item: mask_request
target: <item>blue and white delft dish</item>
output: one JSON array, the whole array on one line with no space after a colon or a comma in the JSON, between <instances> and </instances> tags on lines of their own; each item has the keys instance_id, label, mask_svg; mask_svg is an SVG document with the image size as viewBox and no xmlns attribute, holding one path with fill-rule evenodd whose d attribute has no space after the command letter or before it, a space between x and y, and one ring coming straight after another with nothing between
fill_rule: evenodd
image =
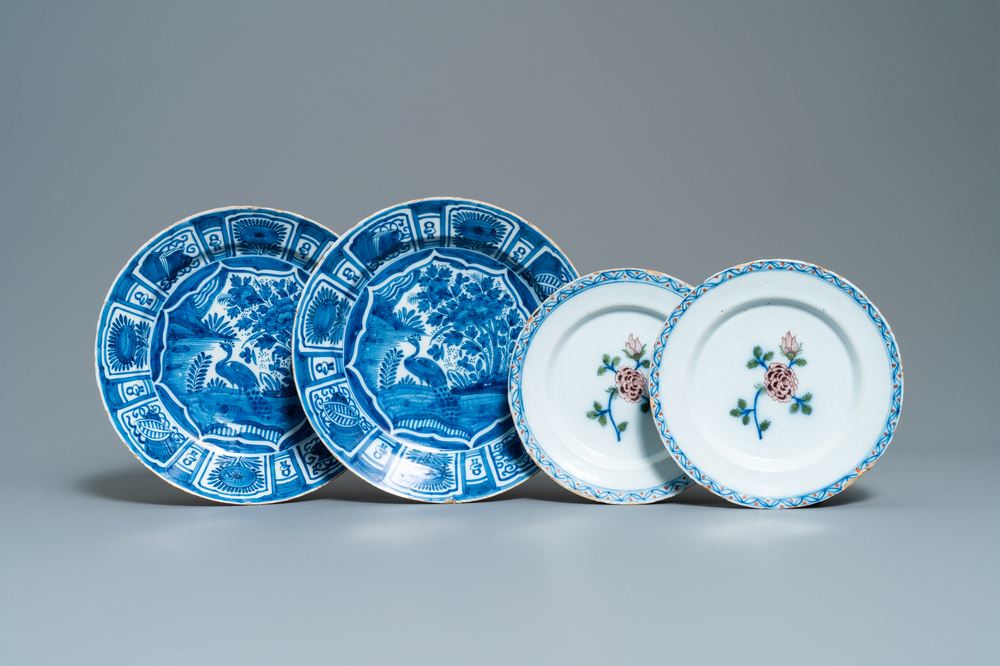
<instances>
[{"instance_id":1,"label":"blue and white delft dish","mask_svg":"<svg viewBox=\"0 0 1000 666\"><path fill-rule=\"evenodd\" d=\"M660 435L674 459L699 484L730 501L750 507L787 508L813 504L842 492L873 466L886 449L898 422L903 390L903 375L896 341L885 318L859 289L839 276L813 264L787 260L768 260L744 264L717 274L688 294L668 319L652 351L652 410Z\"/></svg>"},{"instance_id":2,"label":"blue and white delft dish","mask_svg":"<svg viewBox=\"0 0 1000 666\"><path fill-rule=\"evenodd\" d=\"M429 502L464 502L490 497L519 484L537 471L514 431L507 400L507 376L516 335L540 302L578 274L567 258L543 233L514 214L484 203L461 199L439 198L408 202L379 212L353 228L332 247L310 279L295 320L293 352L296 382L307 414L322 439L344 465L374 485L396 495Z\"/></svg>"},{"instance_id":3,"label":"blue and white delft dish","mask_svg":"<svg viewBox=\"0 0 1000 666\"><path fill-rule=\"evenodd\" d=\"M532 316L517 341L510 377L509 399L517 430L525 447L538 466L564 487L589 499L616 504L652 503L675 495L692 483L664 448L650 414L648 379L650 363L649 350L665 319L690 291L689 286L665 274L637 269L618 269L589 274L569 283L550 296Z\"/></svg>"},{"instance_id":4,"label":"blue and white delft dish","mask_svg":"<svg viewBox=\"0 0 1000 666\"><path fill-rule=\"evenodd\" d=\"M122 270L109 292L98 323L96 353L97 376L105 407L116 430L138 459L163 479L192 494L223 502L249 504L283 501L311 492L344 471L321 443L305 417L291 375L291 332L295 308L317 259L336 239L336 235L314 222L291 213L261 208L235 207L208 211L180 221L145 244Z\"/></svg>"}]
</instances>

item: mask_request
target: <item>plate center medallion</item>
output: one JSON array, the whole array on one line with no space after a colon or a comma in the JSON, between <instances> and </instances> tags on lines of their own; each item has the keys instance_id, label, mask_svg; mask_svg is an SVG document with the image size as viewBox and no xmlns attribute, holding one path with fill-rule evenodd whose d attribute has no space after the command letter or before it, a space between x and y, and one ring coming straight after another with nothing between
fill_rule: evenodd
<instances>
[{"instance_id":1,"label":"plate center medallion","mask_svg":"<svg viewBox=\"0 0 1000 666\"><path fill-rule=\"evenodd\" d=\"M383 271L384 278L371 281L351 312L352 329L359 332L347 340L348 375L355 395L368 401L385 421L384 427L397 439L434 451L463 451L496 442L513 427L507 400L508 373L515 339L538 302L530 290L509 268L490 258L462 249L435 249L401 258Z\"/></svg>"},{"instance_id":2,"label":"plate center medallion","mask_svg":"<svg viewBox=\"0 0 1000 666\"><path fill-rule=\"evenodd\" d=\"M157 391L170 414L193 435L224 450L237 453L272 453L280 450L286 439L306 422L291 375L291 330L295 310L307 277L303 271L279 260L262 257L250 259L232 259L209 265L188 277L168 299L158 317L153 334L152 374Z\"/></svg>"}]
</instances>

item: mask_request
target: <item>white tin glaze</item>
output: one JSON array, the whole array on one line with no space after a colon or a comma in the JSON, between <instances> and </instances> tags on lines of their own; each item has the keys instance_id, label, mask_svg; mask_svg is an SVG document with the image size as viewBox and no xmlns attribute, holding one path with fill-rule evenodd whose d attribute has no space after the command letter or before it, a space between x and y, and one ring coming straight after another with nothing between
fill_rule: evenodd
<instances>
[{"instance_id":1,"label":"white tin glaze","mask_svg":"<svg viewBox=\"0 0 1000 666\"><path fill-rule=\"evenodd\" d=\"M889 326L873 304L854 286L836 274L811 264L782 259L750 263L719 273L690 293L669 318L653 349L651 382L653 414L662 438L674 459L700 484L731 501L754 507L785 508L815 503L842 491L873 465L886 448L897 423L902 396L902 374L897 347Z\"/></svg>"},{"instance_id":2,"label":"white tin glaze","mask_svg":"<svg viewBox=\"0 0 1000 666\"><path fill-rule=\"evenodd\" d=\"M635 269L619 269L586 275L566 285L549 297L532 316L519 338L512 363L509 395L517 429L527 452L544 471L563 486L583 496L607 503L649 503L673 496L691 483L664 448L649 413L648 375L651 343L665 320L691 287L664 274Z\"/></svg>"}]
</instances>

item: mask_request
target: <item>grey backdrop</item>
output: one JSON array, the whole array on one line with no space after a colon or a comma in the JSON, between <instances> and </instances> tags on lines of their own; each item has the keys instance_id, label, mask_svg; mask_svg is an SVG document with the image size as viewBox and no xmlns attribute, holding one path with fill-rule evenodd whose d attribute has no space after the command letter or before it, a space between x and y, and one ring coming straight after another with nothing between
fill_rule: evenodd
<instances>
[{"instance_id":1,"label":"grey backdrop","mask_svg":"<svg viewBox=\"0 0 1000 666\"><path fill-rule=\"evenodd\" d=\"M0 3L0 251L2 255L2 462L0 466L0 664L522 663L644 664L691 660L751 664L893 663L999 663L998 550L997 253L1000 248L1000 13L997 2L483 3L52 3ZM143 469L118 439L103 412L93 376L93 332L105 292L128 257L154 233L189 214L225 205L263 205L296 211L341 232L383 206L436 194L477 198L510 209L543 228L585 272L625 265L663 270L693 284L733 264L773 256L811 261L837 271L866 291L894 327L907 373L903 416L893 444L875 469L836 499L809 509L773 513L734 508L699 489L648 507L608 507L580 501L541 475L497 500L462 506L427 506L396 500L347 475L302 501L264 507L217 507L177 491Z\"/></svg>"}]
</instances>

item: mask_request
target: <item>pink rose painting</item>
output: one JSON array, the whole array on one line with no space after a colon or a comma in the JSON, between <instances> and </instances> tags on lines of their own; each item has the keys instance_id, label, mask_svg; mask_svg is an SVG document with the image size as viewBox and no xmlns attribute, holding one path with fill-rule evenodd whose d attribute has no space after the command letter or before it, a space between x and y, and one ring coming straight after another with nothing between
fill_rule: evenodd
<instances>
[{"instance_id":1,"label":"pink rose painting","mask_svg":"<svg viewBox=\"0 0 1000 666\"><path fill-rule=\"evenodd\" d=\"M616 435L617 441L621 441L621 436L627 429L628 421L616 422L612 412L613 402L617 397L629 404L639 404L643 414L650 411L647 376L641 371L650 367L650 359L644 359L646 347L638 338L630 334L623 350L625 356L635 362L634 366L622 365L621 357L604 353L601 364L597 369L597 376L603 376L609 372L613 373L614 385L608 387L605 391L608 395L606 406L598 401L593 401L593 409L586 413L587 419L596 420L603 428L610 422Z\"/></svg>"},{"instance_id":2,"label":"pink rose painting","mask_svg":"<svg viewBox=\"0 0 1000 666\"><path fill-rule=\"evenodd\" d=\"M765 373L764 380L765 389L769 397L778 402L782 403L786 403L790 402L798 386L798 381L793 370L779 362L772 362Z\"/></svg>"},{"instance_id":3,"label":"pink rose painting","mask_svg":"<svg viewBox=\"0 0 1000 666\"><path fill-rule=\"evenodd\" d=\"M617 371L615 375L615 383L619 393L619 397L629 403L637 403L646 393L646 380L644 375L640 372L632 368L624 367Z\"/></svg>"},{"instance_id":4,"label":"pink rose painting","mask_svg":"<svg viewBox=\"0 0 1000 666\"><path fill-rule=\"evenodd\" d=\"M752 417L760 440L763 434L771 425L771 421L767 419L761 421L758 417L759 401L761 395L766 395L777 403L790 404L789 409L790 414L802 413L807 416L813 412L812 400L813 396L809 391L800 398L796 396L800 382L793 367L804 367L808 364L804 358L799 357L802 347L790 330L780 338L780 351L789 361L788 365L774 360L775 352L771 351L765 352L759 345L753 348L753 358L747 362L746 367L751 370L763 367L765 371L762 383L755 384L756 391L751 408L747 400L739 397L736 407L730 410L730 415L740 419L744 426L748 425Z\"/></svg>"}]
</instances>

